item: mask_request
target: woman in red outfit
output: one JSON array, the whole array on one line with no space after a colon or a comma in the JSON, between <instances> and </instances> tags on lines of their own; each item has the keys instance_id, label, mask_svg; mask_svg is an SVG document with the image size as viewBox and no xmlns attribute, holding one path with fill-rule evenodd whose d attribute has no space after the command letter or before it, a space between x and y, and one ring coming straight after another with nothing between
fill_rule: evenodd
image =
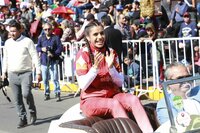
<instances>
[{"instance_id":1,"label":"woman in red outfit","mask_svg":"<svg viewBox=\"0 0 200 133\"><path fill-rule=\"evenodd\" d=\"M120 88L123 83L123 77L117 55L113 49L109 48L104 44L105 40L104 30L102 26L97 22L92 22L87 25L85 29L85 36L88 43L78 53L76 59L76 70L78 83L80 88L82 89L81 94L81 99L80 106L81 104L81 109L86 116L92 116L107 117L111 116L115 118L120 117L128 118L127 112L132 112L139 126L143 132L153 132L152 127L144 110L140 102L139 98L131 94L121 93Z\"/></svg>"}]
</instances>

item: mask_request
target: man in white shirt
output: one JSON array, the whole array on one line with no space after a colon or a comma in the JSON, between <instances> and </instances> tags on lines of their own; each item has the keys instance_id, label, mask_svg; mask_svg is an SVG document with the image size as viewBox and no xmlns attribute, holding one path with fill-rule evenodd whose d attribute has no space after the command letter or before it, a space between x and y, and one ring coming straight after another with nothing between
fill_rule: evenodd
<instances>
[{"instance_id":1,"label":"man in white shirt","mask_svg":"<svg viewBox=\"0 0 200 133\"><path fill-rule=\"evenodd\" d=\"M38 81L41 79L40 70L40 64L38 55L36 49L32 40L22 35L21 24L15 20L11 20L9 23L9 30L11 38L6 41L5 44L4 54L3 61L3 71L2 78L4 79L8 76L9 80L9 84L13 92L18 115L19 115L20 120L18 125L17 128L21 128L27 125L27 115L25 107L23 101L23 97L24 97L29 107L28 107L30 114L30 124L34 124L37 118L36 113L36 108L34 102L33 96L31 91L32 79L32 72L33 66L35 66L37 75Z\"/></svg>"}]
</instances>

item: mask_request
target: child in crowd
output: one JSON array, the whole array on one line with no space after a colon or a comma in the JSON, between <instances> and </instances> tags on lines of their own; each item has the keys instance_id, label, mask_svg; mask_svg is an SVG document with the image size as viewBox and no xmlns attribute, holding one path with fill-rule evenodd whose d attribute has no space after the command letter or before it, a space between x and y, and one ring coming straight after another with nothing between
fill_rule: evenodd
<instances>
[{"instance_id":1,"label":"child in crowd","mask_svg":"<svg viewBox=\"0 0 200 133\"><path fill-rule=\"evenodd\" d=\"M197 35L197 27L196 22L192 21L191 20L191 16L189 12L185 12L183 16L184 23L183 21L181 24L180 29L178 34L179 38L194 37L198 36ZM182 54L185 50L186 57L182 57L181 60L183 59L183 58L187 60L187 62L191 63L191 40L180 40L179 43L179 48L181 53L182 51Z\"/></svg>"},{"instance_id":2,"label":"child in crowd","mask_svg":"<svg viewBox=\"0 0 200 133\"><path fill-rule=\"evenodd\" d=\"M128 56L124 58L124 63L128 66L127 75L124 75L125 85L126 88L130 86L131 87L135 86L135 85L139 84L140 76L140 69L139 62L135 60L134 62L132 58L133 57L128 57Z\"/></svg>"}]
</instances>

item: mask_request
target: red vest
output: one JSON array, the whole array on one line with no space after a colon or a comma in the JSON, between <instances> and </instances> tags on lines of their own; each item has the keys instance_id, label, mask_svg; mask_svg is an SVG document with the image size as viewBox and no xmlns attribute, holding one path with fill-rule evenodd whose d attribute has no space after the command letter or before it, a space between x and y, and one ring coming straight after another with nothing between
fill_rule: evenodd
<instances>
[{"instance_id":1,"label":"red vest","mask_svg":"<svg viewBox=\"0 0 200 133\"><path fill-rule=\"evenodd\" d=\"M108 67L106 62L104 58L100 64L98 71L98 73L96 77L86 90L82 90L81 94L81 98L82 100L86 98L93 97L104 97L106 98L111 97L120 92L120 90L118 86L113 82L111 76L110 76ZM76 57L76 72L78 76L84 75L88 73L88 72L92 66L92 64L87 47L83 47L78 53ZM114 52L115 56L115 60L114 65L118 72L121 72L121 70L116 52ZM93 55L95 50L91 48ZM104 49L99 52L105 52L105 49ZM114 49L109 49L110 51Z\"/></svg>"}]
</instances>

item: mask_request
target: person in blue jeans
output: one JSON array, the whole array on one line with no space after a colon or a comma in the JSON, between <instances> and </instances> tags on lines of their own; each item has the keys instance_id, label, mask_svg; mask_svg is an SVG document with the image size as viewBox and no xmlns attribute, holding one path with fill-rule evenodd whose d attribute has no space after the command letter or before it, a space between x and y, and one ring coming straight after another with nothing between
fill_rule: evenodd
<instances>
[{"instance_id":1,"label":"person in blue jeans","mask_svg":"<svg viewBox=\"0 0 200 133\"><path fill-rule=\"evenodd\" d=\"M200 14L200 2L198 2L197 5L197 9L199 16Z\"/></svg>"},{"instance_id":2,"label":"person in blue jeans","mask_svg":"<svg viewBox=\"0 0 200 133\"><path fill-rule=\"evenodd\" d=\"M40 56L41 64L42 77L45 89L45 99L43 100L49 100L50 98L50 91L49 80L50 78L53 82L54 86L54 92L57 99L57 101L61 101L60 96L60 88L58 76L58 68L59 56L60 56L63 49L59 36L52 34L53 29L52 28L53 25L51 23L47 22L43 25L43 29L45 34L41 36L38 40L38 43L36 47L37 51L38 52Z\"/></svg>"}]
</instances>

